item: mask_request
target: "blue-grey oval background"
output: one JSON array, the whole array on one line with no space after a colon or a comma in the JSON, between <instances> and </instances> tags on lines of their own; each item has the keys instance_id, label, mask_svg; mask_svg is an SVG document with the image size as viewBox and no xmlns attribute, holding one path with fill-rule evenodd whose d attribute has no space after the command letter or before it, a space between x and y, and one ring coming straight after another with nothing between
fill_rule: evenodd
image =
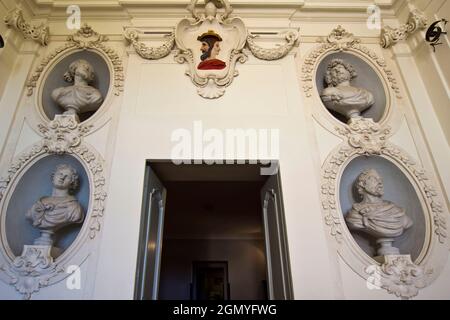
<instances>
[{"instance_id":1,"label":"blue-grey oval background","mask_svg":"<svg viewBox=\"0 0 450 320\"><path fill-rule=\"evenodd\" d=\"M94 52L85 50L87 51L76 52L64 58L57 64L54 67L50 72L45 80L42 95L42 106L47 117L52 121L57 114L61 114L65 111L50 97L53 90L60 87L66 87L72 85L64 81L64 75L68 70L71 63L79 59L83 59L89 62L93 67L95 71L95 80L90 84L99 90L102 94L104 100L106 99L110 85L110 72L106 61L98 54ZM93 113L87 113L80 115L80 121L84 121L91 117L95 112Z\"/></svg>"},{"instance_id":2,"label":"blue-grey oval background","mask_svg":"<svg viewBox=\"0 0 450 320\"><path fill-rule=\"evenodd\" d=\"M411 254L413 261L418 258L424 245L426 232L425 227L425 218L422 207L417 194L412 184L402 171L391 162L382 157L374 156L369 157L361 156L352 160L345 169L341 178L339 194L341 207L344 217L351 208L353 203L361 201L354 187L355 182L360 173L366 169L372 168L378 171L383 178L385 193L383 199L391 201L405 209L407 214L414 222L413 226L394 242L394 246L400 249L400 254ZM361 248L371 257L376 255L376 246L372 238L366 234L352 231L352 235Z\"/></svg>"},{"instance_id":3,"label":"blue-grey oval background","mask_svg":"<svg viewBox=\"0 0 450 320\"><path fill-rule=\"evenodd\" d=\"M372 118L375 122L379 122L383 118L386 108L387 101L386 94L383 84L379 76L369 64L357 56L353 54L345 52L338 52L326 56L320 63L317 70L316 79L316 83L320 96L326 86L324 78L327 70L328 64L334 59L342 59L351 64L357 70L358 77L352 81L352 86L363 88L370 91L374 95L375 103L372 107L362 113L362 116L366 118ZM333 111L327 109L332 115L340 121L346 123L348 122L343 116Z\"/></svg>"},{"instance_id":4,"label":"blue-grey oval background","mask_svg":"<svg viewBox=\"0 0 450 320\"><path fill-rule=\"evenodd\" d=\"M90 192L89 181L87 174L83 166L75 157L68 155L59 156L55 155L51 155L41 159L31 166L22 177L18 183L12 195L7 207L5 228L8 243L15 256L20 256L24 245L32 245L34 241L40 234L38 230L32 227L31 223L26 220L25 214L33 205L37 201L42 197L51 195L52 191L51 175L54 171L57 165L64 164L72 165L77 171L80 179L80 187L75 195L86 214L89 207L89 196ZM55 237L55 241L54 245L64 251L72 244L81 229L82 224L65 227Z\"/></svg>"}]
</instances>

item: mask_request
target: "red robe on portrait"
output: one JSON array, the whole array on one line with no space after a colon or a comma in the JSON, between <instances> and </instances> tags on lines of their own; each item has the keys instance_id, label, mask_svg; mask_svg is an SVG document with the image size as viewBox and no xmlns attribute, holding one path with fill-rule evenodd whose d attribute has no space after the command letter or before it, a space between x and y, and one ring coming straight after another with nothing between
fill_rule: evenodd
<instances>
[{"instance_id":1,"label":"red robe on portrait","mask_svg":"<svg viewBox=\"0 0 450 320\"><path fill-rule=\"evenodd\" d=\"M199 70L224 70L222 69L226 68L226 63L218 59L209 59L211 60L206 60L201 62L198 67Z\"/></svg>"}]
</instances>

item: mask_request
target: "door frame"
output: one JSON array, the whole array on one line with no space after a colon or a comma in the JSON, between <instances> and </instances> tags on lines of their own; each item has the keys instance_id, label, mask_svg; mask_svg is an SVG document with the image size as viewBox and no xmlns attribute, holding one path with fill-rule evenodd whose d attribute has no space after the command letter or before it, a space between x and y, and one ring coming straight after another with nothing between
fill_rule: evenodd
<instances>
[{"instance_id":1,"label":"door frame","mask_svg":"<svg viewBox=\"0 0 450 320\"><path fill-rule=\"evenodd\" d=\"M144 189L141 216L141 220L139 238L138 253L136 269L135 287L134 300L145 300L145 287L147 264L148 245L150 233L151 212L150 212L153 199L158 200L158 236L155 251L155 270L152 282L152 287L151 300L157 300L159 291L159 280L161 264L161 258L163 239L164 217L165 204L164 201L164 190L161 190L154 188L150 191L150 185L151 163L147 161L145 168Z\"/></svg>"},{"instance_id":2,"label":"door frame","mask_svg":"<svg viewBox=\"0 0 450 320\"><path fill-rule=\"evenodd\" d=\"M166 163L171 161L165 160L147 160L145 168L144 193L141 214L141 220L139 240L139 244L135 284L135 294L134 298L137 300L143 300L145 287L144 283L145 279L148 231L150 226L150 221L149 212L151 205L150 201L157 190L150 192L149 181L151 169L153 163ZM278 192L279 196L274 198L277 205L277 237L280 241L280 254L282 261L283 268L282 277L285 295L284 300L290 300L294 299L292 276L290 265L290 258L285 217L284 205L282 192L280 168L278 163L278 171L275 175L277 180L277 190L272 190ZM159 281L161 261L162 245L162 237L164 226L164 214L159 214L158 237L158 241L155 258L155 273L153 281L153 285L152 300L158 300ZM273 299L270 295L270 283L273 279L271 272L271 257L267 253L267 247L268 243L267 234L267 209L263 204L261 208L261 214L265 240L266 252L267 288L269 299ZM159 202L161 211L161 205L165 207L164 200L165 195L159 192L160 197ZM224 160L223 164L217 164L217 166L224 165L228 165ZM268 176L268 180L274 176Z\"/></svg>"},{"instance_id":3,"label":"door frame","mask_svg":"<svg viewBox=\"0 0 450 320\"><path fill-rule=\"evenodd\" d=\"M269 225L268 210L269 202L272 201L275 208L275 222L276 234L274 235L277 239L281 268L281 278L283 289L283 300L293 300L294 298L292 276L290 264L290 258L288 242L282 189L280 169L279 168L277 174L268 178L266 184L262 189L265 189L271 178L275 179L275 185L267 189L262 196L262 213L265 244L267 278L267 292L269 300L280 300L280 298L274 296L274 283L272 265L272 260Z\"/></svg>"}]
</instances>

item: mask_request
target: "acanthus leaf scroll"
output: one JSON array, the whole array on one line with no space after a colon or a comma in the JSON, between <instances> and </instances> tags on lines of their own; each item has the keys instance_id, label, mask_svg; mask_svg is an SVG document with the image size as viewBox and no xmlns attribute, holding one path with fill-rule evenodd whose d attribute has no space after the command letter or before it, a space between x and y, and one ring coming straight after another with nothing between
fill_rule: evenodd
<instances>
[{"instance_id":1,"label":"acanthus leaf scroll","mask_svg":"<svg viewBox=\"0 0 450 320\"><path fill-rule=\"evenodd\" d=\"M59 154L63 154L71 151L71 149L80 145L82 136L90 131L90 127L80 125L74 116L57 115L54 120L47 125L40 124L39 129L44 136L43 144L47 149L49 153Z\"/></svg>"},{"instance_id":2,"label":"acanthus leaf scroll","mask_svg":"<svg viewBox=\"0 0 450 320\"><path fill-rule=\"evenodd\" d=\"M412 263L410 255L389 255L384 258L385 260L383 264L379 265L372 265L366 268L365 272L369 275L368 282L376 288L380 288L385 289L388 293L393 294L403 299L411 299L419 294L419 290L427 286L428 278L432 275L433 270L429 268L425 268Z\"/></svg>"}]
</instances>

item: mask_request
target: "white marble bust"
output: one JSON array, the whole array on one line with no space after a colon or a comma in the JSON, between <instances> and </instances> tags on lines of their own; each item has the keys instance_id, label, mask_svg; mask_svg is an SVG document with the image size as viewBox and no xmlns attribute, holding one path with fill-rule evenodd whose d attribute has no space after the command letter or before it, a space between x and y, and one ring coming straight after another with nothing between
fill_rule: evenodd
<instances>
[{"instance_id":1,"label":"white marble bust","mask_svg":"<svg viewBox=\"0 0 450 320\"><path fill-rule=\"evenodd\" d=\"M325 79L327 86L323 91L321 95L321 98L326 107L331 110L335 111L349 119L361 116L361 113L371 107L375 102L373 94L367 90L362 88L358 88L351 85L351 81L357 77L357 73L353 66L341 59L333 59L329 64L326 72Z\"/></svg>"},{"instance_id":2,"label":"white marble bust","mask_svg":"<svg viewBox=\"0 0 450 320\"><path fill-rule=\"evenodd\" d=\"M26 214L27 219L31 221L33 226L41 231L41 237L35 240L34 245L43 245L52 246L53 242L52 237L55 232L64 227L76 223L82 223L84 218L83 209L75 197L69 193L76 191L79 184L78 174L75 169L69 165L63 164L58 166L52 176L53 191L51 196L43 197L38 200Z\"/></svg>"},{"instance_id":3,"label":"white marble bust","mask_svg":"<svg viewBox=\"0 0 450 320\"><path fill-rule=\"evenodd\" d=\"M93 66L85 60L79 59L70 64L69 69L64 76L66 82L73 83L72 86L58 88L53 91L51 97L57 104L65 110L64 114L69 115L79 115L83 113L95 111L101 106L103 99L101 92L90 85L95 78L95 74Z\"/></svg>"},{"instance_id":4,"label":"white marble bust","mask_svg":"<svg viewBox=\"0 0 450 320\"><path fill-rule=\"evenodd\" d=\"M403 234L405 230L410 228L414 223L406 214L404 209L389 201L383 200L384 191L383 180L376 170L372 169L368 169L361 173L356 182L356 187L358 192L362 199L360 203L355 203L345 218L349 229L361 231L366 233L374 237L380 246L378 250L378 255L399 254L399 250L391 245L395 239Z\"/></svg>"}]
</instances>

